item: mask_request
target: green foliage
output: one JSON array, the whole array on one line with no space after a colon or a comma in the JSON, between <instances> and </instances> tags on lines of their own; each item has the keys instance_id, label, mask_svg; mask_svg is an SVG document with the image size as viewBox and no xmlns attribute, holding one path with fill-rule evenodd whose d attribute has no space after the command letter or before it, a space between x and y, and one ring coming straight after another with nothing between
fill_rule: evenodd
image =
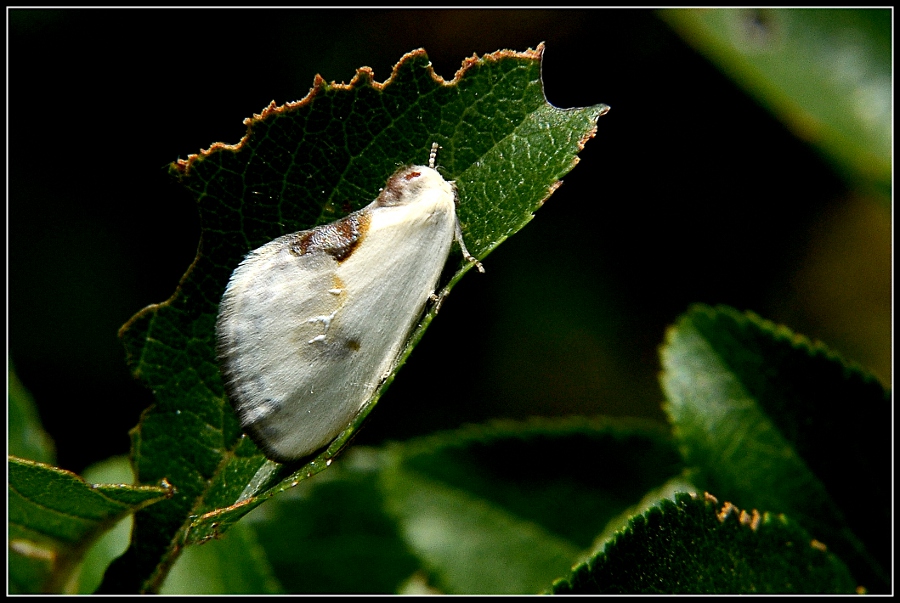
<instances>
[{"instance_id":1,"label":"green foliage","mask_svg":"<svg viewBox=\"0 0 900 603\"><path fill-rule=\"evenodd\" d=\"M891 548L883 527L891 521L890 483L891 469L891 407L889 395L873 377L839 359L824 347L750 314L744 316L731 309L697 306L670 329L662 354L664 373L661 381L668 401L666 407L694 481L702 489L723 495L738 506L788 514L842 557L869 590L883 590L889 582Z\"/></svg>"},{"instance_id":2,"label":"green foliage","mask_svg":"<svg viewBox=\"0 0 900 603\"><path fill-rule=\"evenodd\" d=\"M130 486L123 484L90 484L70 472L41 463L10 456L8 462L8 541L10 554L9 567L10 591L23 593L60 592L89 545L103 532L110 529L121 517L172 496L172 487Z\"/></svg>"},{"instance_id":3,"label":"green foliage","mask_svg":"<svg viewBox=\"0 0 900 603\"><path fill-rule=\"evenodd\" d=\"M259 507L241 523L251 525L278 581L287 592L324 593L414 592L425 587L449 593L538 593L593 547L592 538L610 523L621 528L623 512L646 492L680 472L681 463L670 437L658 425L637 421L572 418L526 422L496 422L437 434L377 449L354 447L339 459L329 470ZM201 548L220 546L232 537L231 530L219 540L212 540ZM168 580L162 592L170 592Z\"/></svg>"},{"instance_id":4,"label":"green foliage","mask_svg":"<svg viewBox=\"0 0 900 603\"><path fill-rule=\"evenodd\" d=\"M329 222L368 203L399 164L424 163L432 142L439 142L438 167L460 189L459 213L469 249L480 259L527 223L569 170L606 106L560 111L545 101L540 80L540 49L523 53L502 52L469 61L451 84L436 78L423 51L406 54L384 85L363 68L348 86L317 81L308 98L249 119L246 137L234 147L220 144L171 168L197 199L204 234L198 256L169 301L143 309L120 332L133 370L157 396L132 433L132 459L138 483L170 483L174 489L144 486L91 486L68 472L34 462L10 458L10 581L15 592L81 591L94 587L107 560L121 550L127 535L114 530L85 555L98 536L137 509L129 547L110 567L99 590L108 593L478 593L833 593L890 591L890 394L871 376L825 348L768 321L724 307L695 306L671 327L661 351L664 407L671 425L598 417L487 423L375 448L353 447L338 458L394 376L325 452L289 467L268 461L242 433L224 394L213 349L216 308L230 273L246 252L280 235ZM52 461L52 447L10 370L10 451ZM873 152L871 181L884 185L876 141L835 157L863 175L867 149ZM829 152L857 125L827 127L821 145ZM471 266L455 258L443 280L448 291ZM793 30L806 16L778 12L776 32ZM412 336L400 360L405 360L435 315L430 310ZM764 79L791 94L799 85L762 68ZM680 11L669 20L682 22L727 18L712 10L706 17ZM79 585L73 577L84 557Z\"/></svg>"},{"instance_id":5,"label":"green foliage","mask_svg":"<svg viewBox=\"0 0 900 603\"><path fill-rule=\"evenodd\" d=\"M127 550L133 525L133 515L129 514L118 521L115 526L100 535L99 539L90 547L85 555L72 590L80 594L89 594L94 592L102 582L103 576L110 563ZM83 478L90 483L122 483L129 484L135 481L129 457L123 456L116 456L87 467L84 472Z\"/></svg>"},{"instance_id":6,"label":"green foliage","mask_svg":"<svg viewBox=\"0 0 900 603\"><path fill-rule=\"evenodd\" d=\"M749 514L727 503L720 508L712 497L697 498L681 493L674 500L662 500L658 506L632 519L626 529L607 545L603 555L577 567L569 579L554 583L553 594L670 593L738 594L759 593L775 594L796 593L855 593L855 583L844 564L796 524L783 516Z\"/></svg>"},{"instance_id":7,"label":"green foliage","mask_svg":"<svg viewBox=\"0 0 900 603\"><path fill-rule=\"evenodd\" d=\"M653 425L581 419L556 422L537 420L530 424L504 423L443 434L395 447L381 476L386 506L431 584L448 593L537 593L558 575L564 574L581 555L592 546L592 538L649 489L660 485L680 471L680 460L666 433Z\"/></svg>"},{"instance_id":8,"label":"green foliage","mask_svg":"<svg viewBox=\"0 0 900 603\"><path fill-rule=\"evenodd\" d=\"M748 9L663 10L663 15L684 37L769 108L801 138L815 144L852 180L880 191L889 200L892 180L892 81L891 9L872 10Z\"/></svg>"},{"instance_id":9,"label":"green foliage","mask_svg":"<svg viewBox=\"0 0 900 603\"><path fill-rule=\"evenodd\" d=\"M459 215L470 252L481 258L526 223L577 161L576 154L594 131L597 118L608 109L605 105L564 111L547 104L540 84L540 50L520 54L501 52L468 62L451 84L436 77L423 50L405 55L386 84L375 84L371 71L362 68L348 87L319 81L305 100L283 107L271 106L247 122L248 132L238 146L215 145L208 151L172 166L185 185L197 196L203 234L197 258L172 299L138 313L121 331L133 372L155 391L157 403L146 411L132 435L135 469L141 483L167 478L179 487L172 504L138 515L131 548L112 567L102 588L109 592L156 590L181 547L222 533L265 498L322 470L355 432L377 400L379 393L327 450L301 468L274 467L242 434L224 394L215 356L214 325L219 300L232 271L248 251L280 235L327 223L371 202L398 165L425 161L433 141L443 146L437 162L447 177L455 181L461 201ZM400 363L420 338L436 312L431 310L413 335ZM449 280L445 292L471 267L464 262Z\"/></svg>"},{"instance_id":10,"label":"green foliage","mask_svg":"<svg viewBox=\"0 0 900 603\"><path fill-rule=\"evenodd\" d=\"M8 454L22 458L48 464L53 464L55 460L54 445L50 437L42 427L38 413L31 396L22 384L14 371L11 360L9 360L8 373Z\"/></svg>"},{"instance_id":11,"label":"green foliage","mask_svg":"<svg viewBox=\"0 0 900 603\"><path fill-rule=\"evenodd\" d=\"M266 554L257 541L255 530L246 523L238 523L229 530L227 538L212 537L207 545L187 547L169 574L160 590L160 594L221 594L242 593L277 594L281 592L281 586L274 577Z\"/></svg>"}]
</instances>

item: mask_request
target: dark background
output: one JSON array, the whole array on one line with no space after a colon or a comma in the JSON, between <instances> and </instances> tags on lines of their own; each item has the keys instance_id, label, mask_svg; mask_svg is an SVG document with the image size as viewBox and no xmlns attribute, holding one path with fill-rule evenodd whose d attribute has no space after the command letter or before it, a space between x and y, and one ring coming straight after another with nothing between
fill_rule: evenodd
<instances>
[{"instance_id":1,"label":"dark background","mask_svg":"<svg viewBox=\"0 0 900 603\"><path fill-rule=\"evenodd\" d=\"M450 80L465 57L506 48L521 51L546 41L543 75L548 101L561 108L607 103L612 109L582 153L580 163L530 224L485 259L486 275L471 273L458 285L356 442L372 444L493 418L605 413L662 419L657 349L668 325L693 302L722 303L757 313L824 342L874 370L885 384L891 381L891 230L889 209L848 192L825 161L684 42L649 10L546 11L188 10L9 10L8 346L16 371L35 399L45 426L56 442L60 466L79 472L89 463L129 450L128 432L154 398L130 376L116 332L140 307L168 299L196 252L200 230L193 199L167 174L167 164L218 141L234 144L245 133L242 120L269 104L302 99L318 72L327 80L350 82L356 68L368 64L382 82L403 53L424 46L438 74Z\"/></svg>"}]
</instances>

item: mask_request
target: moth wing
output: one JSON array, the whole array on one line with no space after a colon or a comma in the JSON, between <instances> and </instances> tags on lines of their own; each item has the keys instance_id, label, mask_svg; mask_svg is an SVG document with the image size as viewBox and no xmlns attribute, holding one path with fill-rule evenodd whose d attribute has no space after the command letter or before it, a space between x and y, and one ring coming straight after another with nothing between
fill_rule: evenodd
<instances>
[{"instance_id":1,"label":"moth wing","mask_svg":"<svg viewBox=\"0 0 900 603\"><path fill-rule=\"evenodd\" d=\"M369 208L371 221L361 244L340 261L323 249L310 249L300 255L290 249L298 234L283 236L252 252L235 271L223 297L217 327L219 352L228 393L244 428L272 459L287 461L305 457L334 439L350 422L391 369L437 281L448 254L456 222L452 200L430 212L415 206Z\"/></svg>"},{"instance_id":2,"label":"moth wing","mask_svg":"<svg viewBox=\"0 0 900 603\"><path fill-rule=\"evenodd\" d=\"M309 319L329 316L338 310L340 300L333 292L334 261L329 255L312 253L298 256L291 252L290 245L295 235L289 235L275 240L250 253L234 272L221 302L217 324L219 355L228 394L243 426L267 452L283 455L283 446L268 445L283 440L283 436L269 433L285 414L308 417L305 427L294 434L295 446L302 450L316 446L316 438L303 437L321 432L323 418L314 405L315 398L297 389L304 386L313 394L316 389L316 368L321 362L320 354L307 343L324 333L325 323Z\"/></svg>"}]
</instances>

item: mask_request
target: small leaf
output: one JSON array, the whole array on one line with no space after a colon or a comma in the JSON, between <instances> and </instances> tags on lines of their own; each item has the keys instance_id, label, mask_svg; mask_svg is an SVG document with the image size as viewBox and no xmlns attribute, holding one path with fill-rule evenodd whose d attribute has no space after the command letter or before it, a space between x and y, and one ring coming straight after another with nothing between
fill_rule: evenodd
<instances>
[{"instance_id":1,"label":"small leaf","mask_svg":"<svg viewBox=\"0 0 900 603\"><path fill-rule=\"evenodd\" d=\"M277 108L274 103L246 123L248 132L238 145L219 144L172 167L197 198L203 232L197 257L170 300L144 309L119 331L133 371L155 392L157 403L146 411L132 435L132 451L138 476L143 482L166 478L178 488L172 504L137 515L132 547L107 571L103 592L156 591L170 564L184 545L205 539L215 528L221 534L235 521L271 495L324 469L350 439L393 377L387 379L377 394L329 448L299 468L274 466L244 437L225 396L215 355L214 327L218 304L231 272L248 251L283 234L329 222L369 203L399 165L426 161L433 141L442 145L437 164L447 178L456 181L460 199L459 214L469 251L481 258L527 222L577 162L576 154L595 131L597 118L609 109L605 105L561 111L545 102L541 86L539 49L522 53L504 51L466 61L451 83L436 76L423 50L403 56L387 83L376 83L370 68L360 69L349 85L327 84L319 77L306 99ZM433 308L413 334L399 361L401 365L434 316ZM471 266L456 264L444 290L449 290Z\"/></svg>"},{"instance_id":2,"label":"small leaf","mask_svg":"<svg viewBox=\"0 0 900 603\"><path fill-rule=\"evenodd\" d=\"M101 533L110 528L122 517L171 496L171 488L148 486L131 486L123 484L89 484L73 473L51 466L10 456L8 461L9 477L8 491L9 541L10 559L9 566L10 590L22 593L61 592L87 548Z\"/></svg>"},{"instance_id":3,"label":"small leaf","mask_svg":"<svg viewBox=\"0 0 900 603\"><path fill-rule=\"evenodd\" d=\"M682 493L673 501L666 499L643 514L632 519L628 528L606 547L605 551L575 569L568 578L555 582L551 590L554 594L673 593L709 594L792 593L855 593L856 586L846 567L820 543L814 540L797 524L781 515L742 511L728 502L720 506L713 497L698 498Z\"/></svg>"},{"instance_id":4,"label":"small leaf","mask_svg":"<svg viewBox=\"0 0 900 603\"><path fill-rule=\"evenodd\" d=\"M855 576L870 593L887 589L891 556L890 533L885 527L891 524L891 397L872 376L840 359L821 344L817 344L749 313L745 315L726 307L695 306L671 328L661 352L664 369L661 379L667 399L666 408L688 465L693 468L692 481L705 490L720 493L741 506L760 508L789 515L846 562Z\"/></svg>"}]
</instances>

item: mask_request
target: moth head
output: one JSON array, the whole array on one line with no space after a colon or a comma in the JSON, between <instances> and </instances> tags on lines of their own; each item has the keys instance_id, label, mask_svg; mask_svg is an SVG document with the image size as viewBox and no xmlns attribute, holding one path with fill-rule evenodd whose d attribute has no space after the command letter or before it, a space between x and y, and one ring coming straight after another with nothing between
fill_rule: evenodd
<instances>
[{"instance_id":1,"label":"moth head","mask_svg":"<svg viewBox=\"0 0 900 603\"><path fill-rule=\"evenodd\" d=\"M451 195L455 199L456 195L455 186L446 180L433 168L419 165L401 168L390 177L376 200L378 205L384 207L405 205L416 202L426 196L428 192L433 191Z\"/></svg>"}]
</instances>

